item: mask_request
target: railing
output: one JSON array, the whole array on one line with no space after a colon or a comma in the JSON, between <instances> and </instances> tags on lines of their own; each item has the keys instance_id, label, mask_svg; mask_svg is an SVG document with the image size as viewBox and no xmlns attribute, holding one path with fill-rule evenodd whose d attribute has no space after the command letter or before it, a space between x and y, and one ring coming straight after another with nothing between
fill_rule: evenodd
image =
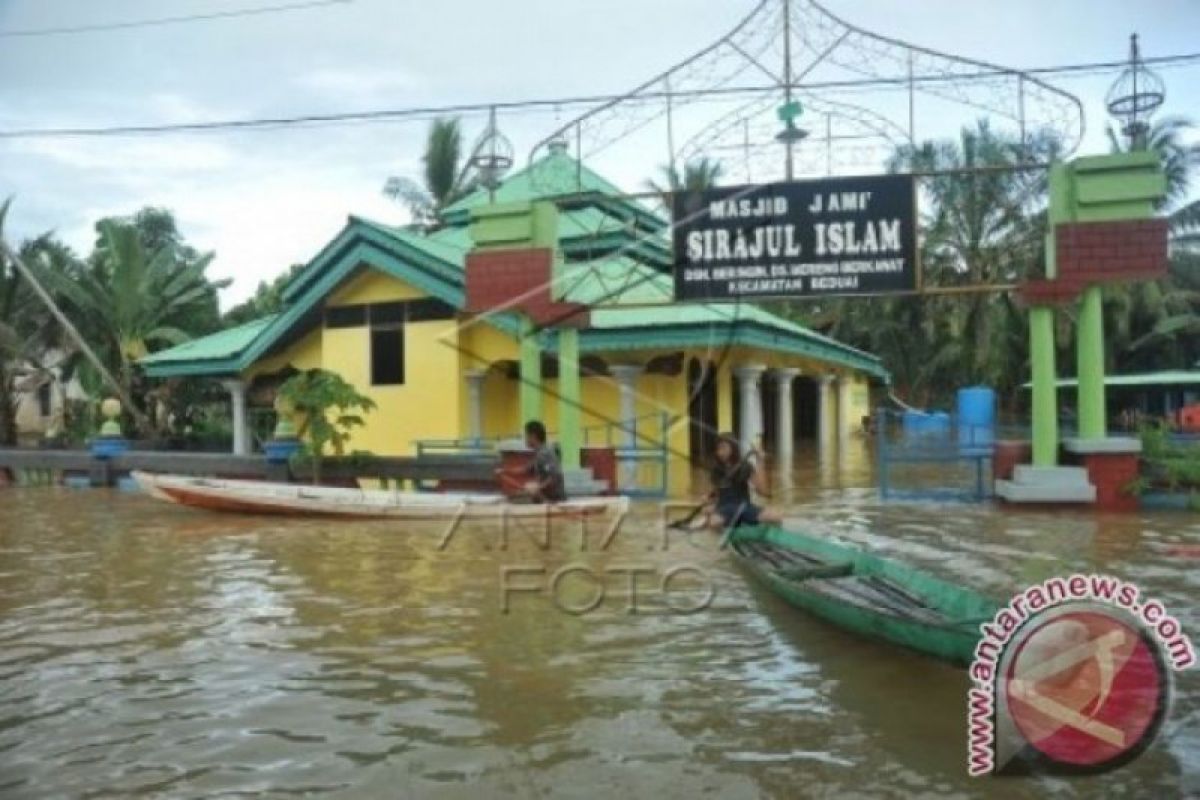
<instances>
[{"instance_id":1,"label":"railing","mask_svg":"<svg viewBox=\"0 0 1200 800\"><path fill-rule=\"evenodd\" d=\"M668 436L671 424L671 415L666 412L652 412L634 418L627 424L615 421L586 426L583 430L583 446L606 446L614 449L618 470L618 488L621 494L637 497L662 497L666 495L668 484L669 452Z\"/></svg>"},{"instance_id":2,"label":"railing","mask_svg":"<svg viewBox=\"0 0 1200 800\"><path fill-rule=\"evenodd\" d=\"M990 483L987 479L997 438L1003 433L1004 437L1023 438L1016 429L963 424L953 416L945 413L915 416L878 408L875 418L880 499L952 500L981 501L991 496ZM897 465L915 465L917 488L902 488L895 486Z\"/></svg>"},{"instance_id":3,"label":"railing","mask_svg":"<svg viewBox=\"0 0 1200 800\"><path fill-rule=\"evenodd\" d=\"M627 426L619 422L605 422L582 428L582 447L608 447L613 448L618 468L617 484L620 494L638 497L663 497L667 492L669 455L668 440L671 418L667 412L652 412L633 419ZM417 457L443 456L448 457L495 456L501 443L519 440L519 436L502 437L471 437L455 439L431 439L414 441ZM549 434L552 441L560 438L552 430Z\"/></svg>"}]
</instances>

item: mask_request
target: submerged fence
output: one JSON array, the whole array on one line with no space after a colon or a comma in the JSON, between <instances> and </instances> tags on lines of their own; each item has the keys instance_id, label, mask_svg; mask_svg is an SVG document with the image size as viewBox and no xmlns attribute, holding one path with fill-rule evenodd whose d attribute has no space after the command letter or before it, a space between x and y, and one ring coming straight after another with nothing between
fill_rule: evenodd
<instances>
[{"instance_id":1,"label":"submerged fence","mask_svg":"<svg viewBox=\"0 0 1200 800\"><path fill-rule=\"evenodd\" d=\"M1028 438L1028 429L1012 426L1001 427L996 424L976 424L963 422L959 416L943 412L926 413L910 411L899 412L881 408L877 410L874 420L877 451L880 499L955 500L979 502L992 496L992 465L997 438Z\"/></svg>"}]
</instances>

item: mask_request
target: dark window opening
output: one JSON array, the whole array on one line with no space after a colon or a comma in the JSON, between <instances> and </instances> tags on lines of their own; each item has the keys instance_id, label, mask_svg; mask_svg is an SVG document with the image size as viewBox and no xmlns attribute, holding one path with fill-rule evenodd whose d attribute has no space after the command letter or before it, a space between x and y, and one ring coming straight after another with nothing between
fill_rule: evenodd
<instances>
[{"instance_id":1,"label":"dark window opening","mask_svg":"<svg viewBox=\"0 0 1200 800\"><path fill-rule=\"evenodd\" d=\"M330 307L326 309L326 327L331 328L341 328L360 327L366 325L367 313L367 305L350 305L344 306Z\"/></svg>"},{"instance_id":2,"label":"dark window opening","mask_svg":"<svg viewBox=\"0 0 1200 800\"><path fill-rule=\"evenodd\" d=\"M405 302L391 302L386 303L372 304L370 308L370 321L372 326L389 325L399 325L405 322Z\"/></svg>"},{"instance_id":3,"label":"dark window opening","mask_svg":"<svg viewBox=\"0 0 1200 800\"><path fill-rule=\"evenodd\" d=\"M436 298L423 298L407 302L408 314L407 318L409 322L435 321L453 319L455 315L454 307Z\"/></svg>"},{"instance_id":4,"label":"dark window opening","mask_svg":"<svg viewBox=\"0 0 1200 800\"><path fill-rule=\"evenodd\" d=\"M404 383L404 363L403 328L371 329L371 373L373 385L400 385Z\"/></svg>"},{"instance_id":5,"label":"dark window opening","mask_svg":"<svg viewBox=\"0 0 1200 800\"><path fill-rule=\"evenodd\" d=\"M50 382L45 382L38 387L37 392L37 399L40 417L50 417L52 413L52 386Z\"/></svg>"}]
</instances>

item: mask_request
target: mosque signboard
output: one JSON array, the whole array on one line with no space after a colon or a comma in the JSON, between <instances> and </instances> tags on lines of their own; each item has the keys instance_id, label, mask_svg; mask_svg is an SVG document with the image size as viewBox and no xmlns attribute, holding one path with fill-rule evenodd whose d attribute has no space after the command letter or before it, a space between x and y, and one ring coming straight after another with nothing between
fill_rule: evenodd
<instances>
[{"instance_id":1,"label":"mosque signboard","mask_svg":"<svg viewBox=\"0 0 1200 800\"><path fill-rule=\"evenodd\" d=\"M883 294L912 291L918 288L915 181L912 175L881 175L715 188L674 193L672 200L675 290L678 300L734 300L744 298L786 298L827 295Z\"/></svg>"}]
</instances>

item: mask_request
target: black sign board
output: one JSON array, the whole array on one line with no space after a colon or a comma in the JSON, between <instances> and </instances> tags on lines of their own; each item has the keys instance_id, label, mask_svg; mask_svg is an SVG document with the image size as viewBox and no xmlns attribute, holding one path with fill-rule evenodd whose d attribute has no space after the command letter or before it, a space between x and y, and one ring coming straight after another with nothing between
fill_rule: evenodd
<instances>
[{"instance_id":1,"label":"black sign board","mask_svg":"<svg viewBox=\"0 0 1200 800\"><path fill-rule=\"evenodd\" d=\"M673 194L672 203L676 299L686 300L890 293L917 289L916 235L914 178L910 175L882 175L718 188Z\"/></svg>"}]
</instances>

